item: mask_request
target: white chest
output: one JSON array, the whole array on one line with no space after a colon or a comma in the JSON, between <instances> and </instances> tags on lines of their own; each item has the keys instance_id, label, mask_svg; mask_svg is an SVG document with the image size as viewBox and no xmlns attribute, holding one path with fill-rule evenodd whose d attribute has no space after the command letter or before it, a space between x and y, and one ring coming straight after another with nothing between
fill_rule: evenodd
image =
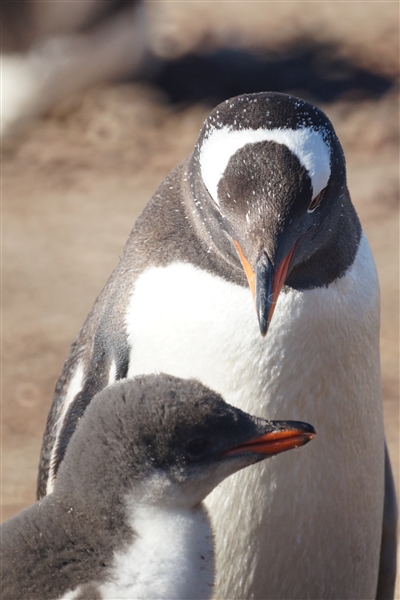
<instances>
[{"instance_id":1,"label":"white chest","mask_svg":"<svg viewBox=\"0 0 400 600\"><path fill-rule=\"evenodd\" d=\"M321 397L323 393L331 395L333 386L347 393L360 395L360 385L379 379L378 337L379 333L379 291L373 262L367 242L364 238L354 266L347 275L327 288L320 288L304 292L289 291L280 295L272 323L265 339L260 335L254 306L250 291L184 263L174 263L165 268L150 268L137 279L126 315L126 324L131 350L128 377L153 372L165 372L182 377L195 377L222 394L225 400L243 409L272 418L305 418L305 406L311 408L325 414L328 400ZM348 399L343 397L340 402L344 409L349 405ZM281 414L287 405L290 414ZM350 376L356 370L357 374L353 380ZM340 410L337 404L334 409L337 414Z\"/></svg>"},{"instance_id":2,"label":"white chest","mask_svg":"<svg viewBox=\"0 0 400 600\"><path fill-rule=\"evenodd\" d=\"M156 599L175 600L208 600L212 597L214 565L212 533L206 512L198 510L193 512L186 510L172 511L162 511L144 507L135 512L132 525L137 535L132 546L116 554L108 581L100 586L99 590L103 599L116 600L152 600Z\"/></svg>"},{"instance_id":3,"label":"white chest","mask_svg":"<svg viewBox=\"0 0 400 600\"><path fill-rule=\"evenodd\" d=\"M260 337L251 292L185 264L173 264L166 268L151 268L137 280L126 318L131 352L129 377L142 373L164 372L183 377L195 377L222 394L225 400L253 414L269 418L305 420L316 426L318 436L310 445L239 473L222 483L206 500L215 525L217 556L217 597L332 598L368 598L374 595L378 559L383 496L383 428L380 397L379 350L379 291L373 262L367 242L363 238L355 263L346 276L326 288L281 294L267 338Z\"/></svg>"}]
</instances>

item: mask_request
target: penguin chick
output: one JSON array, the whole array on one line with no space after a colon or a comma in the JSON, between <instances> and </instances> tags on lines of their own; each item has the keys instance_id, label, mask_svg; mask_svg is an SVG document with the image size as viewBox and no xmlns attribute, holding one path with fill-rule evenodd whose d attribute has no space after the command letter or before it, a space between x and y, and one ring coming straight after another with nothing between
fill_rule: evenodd
<instances>
[{"instance_id":1,"label":"penguin chick","mask_svg":"<svg viewBox=\"0 0 400 600\"><path fill-rule=\"evenodd\" d=\"M245 467L290 449L306 444L316 435L313 427L302 422L280 421L271 422L251 416L225 403L221 397L195 380L182 380L165 374L140 377L108 387L95 397L77 426L67 450L53 493L1 525L2 557L1 598L7 600L155 599L208 599L212 596L214 575L213 541L209 517L201 502L224 478Z\"/></svg>"}]
</instances>

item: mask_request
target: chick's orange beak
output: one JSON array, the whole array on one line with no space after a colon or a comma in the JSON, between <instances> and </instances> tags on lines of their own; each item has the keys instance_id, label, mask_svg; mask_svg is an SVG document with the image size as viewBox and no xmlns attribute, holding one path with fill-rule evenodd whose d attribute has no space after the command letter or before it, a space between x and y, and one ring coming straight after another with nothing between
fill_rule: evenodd
<instances>
[{"instance_id":1,"label":"chick's orange beak","mask_svg":"<svg viewBox=\"0 0 400 600\"><path fill-rule=\"evenodd\" d=\"M270 424L271 430L258 437L249 440L225 452L223 457L246 453L250 453L273 456L292 449L297 448L306 444L314 438L316 434L314 427L307 423L291 421L272 421Z\"/></svg>"}]
</instances>

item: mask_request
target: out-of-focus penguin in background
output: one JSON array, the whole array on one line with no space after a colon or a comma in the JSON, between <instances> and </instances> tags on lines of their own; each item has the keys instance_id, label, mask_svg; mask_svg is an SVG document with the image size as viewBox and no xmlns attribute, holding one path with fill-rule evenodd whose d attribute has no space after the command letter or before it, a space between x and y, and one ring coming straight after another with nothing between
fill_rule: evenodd
<instances>
[{"instance_id":1,"label":"out-of-focus penguin in background","mask_svg":"<svg viewBox=\"0 0 400 600\"><path fill-rule=\"evenodd\" d=\"M153 52L154 30L150 31L147 4L138 0L86 0L82 2L43 2L39 0L21 0L17 2L1 2L2 39L1 58L2 65L1 82L2 107L1 130L2 137L12 134L31 119L44 113L55 104L69 95L99 82L127 77L136 74L148 64L146 60ZM155 44L159 50L162 44Z\"/></svg>"}]
</instances>

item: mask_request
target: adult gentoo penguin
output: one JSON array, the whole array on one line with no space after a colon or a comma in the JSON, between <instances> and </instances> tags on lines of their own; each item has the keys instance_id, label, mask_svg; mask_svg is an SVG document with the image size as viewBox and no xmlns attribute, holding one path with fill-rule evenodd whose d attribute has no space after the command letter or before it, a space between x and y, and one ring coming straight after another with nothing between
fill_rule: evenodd
<instances>
[{"instance_id":1,"label":"adult gentoo penguin","mask_svg":"<svg viewBox=\"0 0 400 600\"><path fill-rule=\"evenodd\" d=\"M130 599L210 599L212 594L214 565L212 532L207 513L200 502L222 480L238 470L274 455L305 444L315 436L315 428L305 423L282 421L272 422L253 417L225 403L221 397L196 381L179 379L165 375L150 375L114 385L104 390L94 399L72 437L52 493L1 526L2 552L1 600L48 600L62 598L70 600Z\"/></svg>"},{"instance_id":2,"label":"adult gentoo penguin","mask_svg":"<svg viewBox=\"0 0 400 600\"><path fill-rule=\"evenodd\" d=\"M302 460L294 453L238 474L217 488L206 500L216 525L217 598L331 599L352 600L390 597L393 592L395 553L396 505L390 465L385 454L379 360L379 288L373 259L347 189L345 158L331 123L317 107L294 97L273 92L239 96L217 106L208 116L192 154L166 178L137 221L118 264L73 345L57 387L44 438L39 479L39 496L51 490L71 433L94 393L119 378L160 371L183 377L195 377L218 392L233 405L268 419L286 415L314 423L321 435ZM249 500L244 507L241 501L244 493Z\"/></svg>"}]
</instances>

